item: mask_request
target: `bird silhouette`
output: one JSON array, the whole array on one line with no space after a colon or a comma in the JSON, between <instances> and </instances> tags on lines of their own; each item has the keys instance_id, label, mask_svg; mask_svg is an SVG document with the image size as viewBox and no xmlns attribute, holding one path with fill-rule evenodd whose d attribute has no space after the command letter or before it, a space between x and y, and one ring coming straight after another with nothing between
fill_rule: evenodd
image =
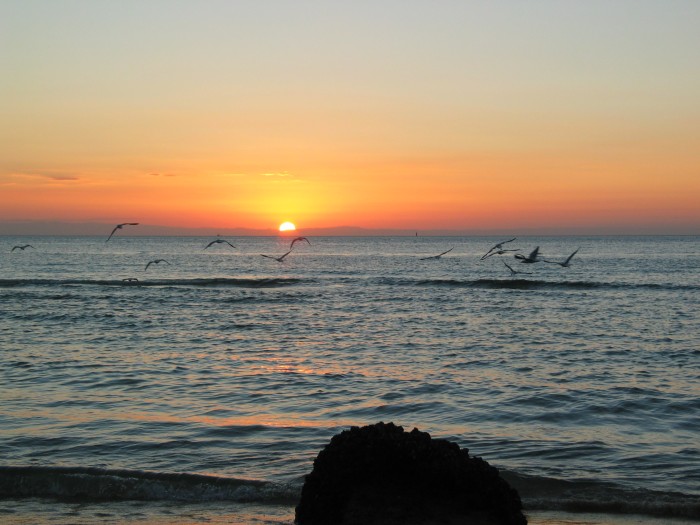
<instances>
[{"instance_id":1,"label":"bird silhouette","mask_svg":"<svg viewBox=\"0 0 700 525\"><path fill-rule=\"evenodd\" d=\"M298 237L292 240L290 246L290 250L291 250L296 242L306 241L309 245L311 245L310 240L309 242L308 238L301 236L302 237Z\"/></svg>"},{"instance_id":2,"label":"bird silhouette","mask_svg":"<svg viewBox=\"0 0 700 525\"><path fill-rule=\"evenodd\" d=\"M171 264L167 261L163 259L156 259L147 263L145 267L144 271L147 271L150 265L154 264L158 264L162 262L166 263L166 264L170 265Z\"/></svg>"},{"instance_id":3,"label":"bird silhouette","mask_svg":"<svg viewBox=\"0 0 700 525\"><path fill-rule=\"evenodd\" d=\"M533 263L540 262L542 259L539 258L539 245L527 256L521 254L517 254L513 257L520 260L521 263Z\"/></svg>"},{"instance_id":4,"label":"bird silhouette","mask_svg":"<svg viewBox=\"0 0 700 525\"><path fill-rule=\"evenodd\" d=\"M18 245L14 246L11 250L11 252L15 251L17 249L23 251L27 248L31 248L35 249L32 245L28 244L24 245Z\"/></svg>"},{"instance_id":5,"label":"bird silhouette","mask_svg":"<svg viewBox=\"0 0 700 525\"><path fill-rule=\"evenodd\" d=\"M124 226L129 225L137 225L140 223L122 223L117 225L116 225L105 242L108 242L112 237L117 230L123 229Z\"/></svg>"},{"instance_id":6,"label":"bird silhouette","mask_svg":"<svg viewBox=\"0 0 700 525\"><path fill-rule=\"evenodd\" d=\"M214 244L218 244L223 243L227 244L233 248L237 248L228 241L223 239L217 239L212 241L203 249L206 249L213 245Z\"/></svg>"},{"instance_id":7,"label":"bird silhouette","mask_svg":"<svg viewBox=\"0 0 700 525\"><path fill-rule=\"evenodd\" d=\"M544 260L544 262L553 264L557 264L563 267L570 267L570 264L572 259L580 249L579 247L578 249L573 252L567 259L561 262L557 261L554 261Z\"/></svg>"},{"instance_id":8,"label":"bird silhouette","mask_svg":"<svg viewBox=\"0 0 700 525\"><path fill-rule=\"evenodd\" d=\"M418 259L420 260L439 259L444 255L452 251L454 249L453 247L448 250L437 255L422 258Z\"/></svg>"},{"instance_id":9,"label":"bird silhouette","mask_svg":"<svg viewBox=\"0 0 700 525\"><path fill-rule=\"evenodd\" d=\"M291 253L292 249L281 256L280 257L270 256L272 255L259 254L262 256L268 258L273 259L279 262L283 262L286 256L287 256Z\"/></svg>"}]
</instances>

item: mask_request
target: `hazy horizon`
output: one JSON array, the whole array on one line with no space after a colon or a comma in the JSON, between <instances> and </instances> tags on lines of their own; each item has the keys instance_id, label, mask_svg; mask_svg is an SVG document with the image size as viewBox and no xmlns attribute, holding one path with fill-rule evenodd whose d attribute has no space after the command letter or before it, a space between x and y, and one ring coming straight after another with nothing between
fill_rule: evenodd
<instances>
[{"instance_id":1,"label":"hazy horizon","mask_svg":"<svg viewBox=\"0 0 700 525\"><path fill-rule=\"evenodd\" d=\"M613 227L593 229L584 227L580 228L546 228L528 229L524 228L474 229L467 228L455 229L387 228L366 228L349 225L329 227L298 227L296 231L281 232L274 228L252 228L208 227L192 228L151 224L140 224L120 233L120 236L214 236L218 235L241 236L284 236L303 235L326 236L452 236L492 236L496 235L547 236L606 236L615 235L646 236L691 236L699 234L697 229L692 228L672 230L652 227L618 228ZM95 236L108 235L115 224L99 222L24 221L23 221L0 221L0 236L20 236L24 235L45 236Z\"/></svg>"}]
</instances>

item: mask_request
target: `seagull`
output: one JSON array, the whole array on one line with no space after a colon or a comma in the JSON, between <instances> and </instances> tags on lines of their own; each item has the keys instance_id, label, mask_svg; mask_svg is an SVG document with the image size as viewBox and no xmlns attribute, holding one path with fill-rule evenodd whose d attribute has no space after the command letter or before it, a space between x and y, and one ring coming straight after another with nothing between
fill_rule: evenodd
<instances>
[{"instance_id":1,"label":"seagull","mask_svg":"<svg viewBox=\"0 0 700 525\"><path fill-rule=\"evenodd\" d=\"M204 249L206 249L213 245L214 244L222 243L226 243L227 244L233 248L237 248L235 246L230 243L230 242L223 239L217 239L215 240L210 242Z\"/></svg>"},{"instance_id":2,"label":"seagull","mask_svg":"<svg viewBox=\"0 0 700 525\"><path fill-rule=\"evenodd\" d=\"M292 240L290 246L290 250L291 250L296 242L305 241L310 245L311 245L310 240L309 242L308 238L301 236L303 237L298 237Z\"/></svg>"},{"instance_id":3,"label":"seagull","mask_svg":"<svg viewBox=\"0 0 700 525\"><path fill-rule=\"evenodd\" d=\"M492 251L497 250L502 250L503 248L503 244L505 244L513 241L517 239L518 238L512 238L512 239L500 242L495 245L491 248L489 250L485 255L481 257L482 260L488 256Z\"/></svg>"},{"instance_id":4,"label":"seagull","mask_svg":"<svg viewBox=\"0 0 700 525\"><path fill-rule=\"evenodd\" d=\"M139 282L139 279L137 278L124 278L123 277L122 282L128 283L132 283Z\"/></svg>"},{"instance_id":5,"label":"seagull","mask_svg":"<svg viewBox=\"0 0 700 525\"><path fill-rule=\"evenodd\" d=\"M118 229L122 229L124 226L129 225L137 225L140 223L123 223L116 225L109 236L105 242L109 241L114 234Z\"/></svg>"},{"instance_id":6,"label":"seagull","mask_svg":"<svg viewBox=\"0 0 700 525\"><path fill-rule=\"evenodd\" d=\"M513 252L522 251L519 249L499 249L499 250L491 252L488 253L483 256L482 256L480 260L483 260L489 257L496 255L502 255L508 252Z\"/></svg>"},{"instance_id":7,"label":"seagull","mask_svg":"<svg viewBox=\"0 0 700 525\"><path fill-rule=\"evenodd\" d=\"M262 256L268 258L273 259L279 262L283 262L284 258L291 253L292 250L291 250L279 257L269 256L271 255L259 254Z\"/></svg>"},{"instance_id":8,"label":"seagull","mask_svg":"<svg viewBox=\"0 0 700 525\"><path fill-rule=\"evenodd\" d=\"M557 264L563 267L570 267L570 263L572 259L580 249L579 247L578 249L571 254L566 260L562 262L556 261L552 261L544 260L544 262L549 263Z\"/></svg>"},{"instance_id":9,"label":"seagull","mask_svg":"<svg viewBox=\"0 0 700 525\"><path fill-rule=\"evenodd\" d=\"M163 259L156 259L147 263L147 264L144 271L148 270L149 266L152 264L158 264L162 262L164 262L169 265L171 264L167 261Z\"/></svg>"},{"instance_id":10,"label":"seagull","mask_svg":"<svg viewBox=\"0 0 700 525\"><path fill-rule=\"evenodd\" d=\"M511 276L513 276L517 274L522 274L531 275L531 272L524 272L515 270L509 265L504 261L504 265L510 270L511 274Z\"/></svg>"},{"instance_id":11,"label":"seagull","mask_svg":"<svg viewBox=\"0 0 700 525\"><path fill-rule=\"evenodd\" d=\"M455 248L450 248L450 249L444 252L434 256L431 256L418 259L420 260L439 259L444 255L448 253L454 249Z\"/></svg>"},{"instance_id":12,"label":"seagull","mask_svg":"<svg viewBox=\"0 0 700 525\"><path fill-rule=\"evenodd\" d=\"M24 245L18 245L14 246L11 250L11 252L16 251L14 250L19 249L23 251L27 248L34 248L32 245L28 244Z\"/></svg>"},{"instance_id":13,"label":"seagull","mask_svg":"<svg viewBox=\"0 0 700 525\"><path fill-rule=\"evenodd\" d=\"M515 258L520 260L521 263L535 263L540 261L539 254L539 247L538 245L527 257L521 254L514 255Z\"/></svg>"}]
</instances>

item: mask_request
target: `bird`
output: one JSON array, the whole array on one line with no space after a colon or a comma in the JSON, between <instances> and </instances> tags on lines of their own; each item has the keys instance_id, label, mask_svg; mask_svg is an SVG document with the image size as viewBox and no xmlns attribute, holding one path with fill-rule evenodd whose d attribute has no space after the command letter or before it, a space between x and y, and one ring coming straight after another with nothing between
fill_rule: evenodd
<instances>
[{"instance_id":1,"label":"bird","mask_svg":"<svg viewBox=\"0 0 700 525\"><path fill-rule=\"evenodd\" d=\"M448 253L454 249L454 247L453 247L448 250L437 255L422 258L418 259L420 260L439 259L444 255Z\"/></svg>"},{"instance_id":2,"label":"bird","mask_svg":"<svg viewBox=\"0 0 700 525\"><path fill-rule=\"evenodd\" d=\"M509 252L513 252L522 251L519 249L499 249L499 250L491 252L488 253L483 256L482 256L480 260L483 260L489 257L496 255L502 255Z\"/></svg>"},{"instance_id":3,"label":"bird","mask_svg":"<svg viewBox=\"0 0 700 525\"><path fill-rule=\"evenodd\" d=\"M502 250L503 248L503 244L505 244L513 241L517 239L518 238L513 238L508 240L499 242L491 248L488 251L481 259L485 259L490 253L496 250Z\"/></svg>"},{"instance_id":4,"label":"bird","mask_svg":"<svg viewBox=\"0 0 700 525\"><path fill-rule=\"evenodd\" d=\"M27 248L34 248L32 245L28 244L24 245L18 245L14 246L11 250L11 252L16 251L14 250L19 249L23 251Z\"/></svg>"},{"instance_id":5,"label":"bird","mask_svg":"<svg viewBox=\"0 0 700 525\"><path fill-rule=\"evenodd\" d=\"M520 254L513 255L515 258L520 260L521 263L535 263L541 261L539 257L539 246L538 246L527 256Z\"/></svg>"},{"instance_id":6,"label":"bird","mask_svg":"<svg viewBox=\"0 0 700 525\"><path fill-rule=\"evenodd\" d=\"M576 249L564 262L544 260L544 262L548 263L557 264L563 267L570 267L570 263L572 259L580 249L581 248Z\"/></svg>"},{"instance_id":7,"label":"bird","mask_svg":"<svg viewBox=\"0 0 700 525\"><path fill-rule=\"evenodd\" d=\"M228 241L223 239L217 239L215 240L210 242L204 249L206 249L208 248L214 244L225 243L232 247L233 248L237 248Z\"/></svg>"},{"instance_id":8,"label":"bird","mask_svg":"<svg viewBox=\"0 0 700 525\"><path fill-rule=\"evenodd\" d=\"M147 263L146 267L145 267L144 271L148 270L149 266L152 264L158 264L162 262L166 263L166 264L170 265L171 264L167 261L163 259L156 259Z\"/></svg>"},{"instance_id":9,"label":"bird","mask_svg":"<svg viewBox=\"0 0 700 525\"><path fill-rule=\"evenodd\" d=\"M108 242L114 234L118 229L123 229L124 226L129 225L137 225L140 223L122 223L117 225L116 225L105 242Z\"/></svg>"},{"instance_id":10,"label":"bird","mask_svg":"<svg viewBox=\"0 0 700 525\"><path fill-rule=\"evenodd\" d=\"M273 259L279 262L283 262L284 258L291 253L292 249L281 256L279 257L275 257L270 255L260 254L262 256L268 258Z\"/></svg>"},{"instance_id":11,"label":"bird","mask_svg":"<svg viewBox=\"0 0 700 525\"><path fill-rule=\"evenodd\" d=\"M135 283L139 282L139 279L137 278L124 278L123 277L122 282L129 283Z\"/></svg>"},{"instance_id":12,"label":"bird","mask_svg":"<svg viewBox=\"0 0 700 525\"><path fill-rule=\"evenodd\" d=\"M291 250L296 242L305 241L310 245L311 245L310 240L309 242L308 238L301 236L302 237L298 237L292 240L290 246L290 250Z\"/></svg>"},{"instance_id":13,"label":"bird","mask_svg":"<svg viewBox=\"0 0 700 525\"><path fill-rule=\"evenodd\" d=\"M515 270L509 265L504 261L503 261L505 266L510 270L511 274L511 276L513 276L517 274L522 274L531 275L531 272L524 272Z\"/></svg>"}]
</instances>

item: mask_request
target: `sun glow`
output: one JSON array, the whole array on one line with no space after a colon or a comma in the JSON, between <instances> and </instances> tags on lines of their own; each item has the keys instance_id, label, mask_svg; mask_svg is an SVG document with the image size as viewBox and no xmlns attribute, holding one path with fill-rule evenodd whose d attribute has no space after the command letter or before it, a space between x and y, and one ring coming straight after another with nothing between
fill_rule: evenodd
<instances>
[{"instance_id":1,"label":"sun glow","mask_svg":"<svg viewBox=\"0 0 700 525\"><path fill-rule=\"evenodd\" d=\"M280 232L291 231L295 231L296 229L295 225L293 223L289 222L284 222L279 226L279 230Z\"/></svg>"}]
</instances>

